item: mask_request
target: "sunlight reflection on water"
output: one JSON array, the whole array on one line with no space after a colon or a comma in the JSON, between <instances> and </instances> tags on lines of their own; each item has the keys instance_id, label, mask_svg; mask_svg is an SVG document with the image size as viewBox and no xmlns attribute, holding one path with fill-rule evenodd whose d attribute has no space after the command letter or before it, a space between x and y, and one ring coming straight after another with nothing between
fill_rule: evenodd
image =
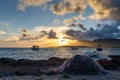
<instances>
[{"instance_id":1,"label":"sunlight reflection on water","mask_svg":"<svg viewBox=\"0 0 120 80\"><path fill-rule=\"evenodd\" d=\"M41 49L38 51L32 51L31 49L25 48L10 48L8 49L4 48L0 48L0 58L3 57L9 58L20 59L29 59L34 60L49 59L47 58L52 57L55 56L53 57L67 58L72 56L76 54L81 54L86 51L93 51L96 49L94 48L80 48L77 50L73 50L69 47L63 47L59 48L47 48ZM120 48L104 48L103 51L103 53L109 55L114 55L112 54L116 55L120 55Z\"/></svg>"}]
</instances>

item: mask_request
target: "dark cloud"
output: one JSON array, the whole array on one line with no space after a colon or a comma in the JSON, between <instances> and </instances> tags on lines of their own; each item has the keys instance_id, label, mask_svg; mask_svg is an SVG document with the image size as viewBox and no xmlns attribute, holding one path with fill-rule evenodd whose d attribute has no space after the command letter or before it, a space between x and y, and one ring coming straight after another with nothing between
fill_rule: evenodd
<instances>
[{"instance_id":1,"label":"dark cloud","mask_svg":"<svg viewBox=\"0 0 120 80\"><path fill-rule=\"evenodd\" d=\"M56 34L57 33L53 31L55 30L50 30L48 34L48 38L55 39L57 38Z\"/></svg>"},{"instance_id":2,"label":"dark cloud","mask_svg":"<svg viewBox=\"0 0 120 80\"><path fill-rule=\"evenodd\" d=\"M26 33L25 35L23 32L22 37L26 38L24 37L28 37Z\"/></svg>"},{"instance_id":3,"label":"dark cloud","mask_svg":"<svg viewBox=\"0 0 120 80\"><path fill-rule=\"evenodd\" d=\"M66 19L64 20L64 24L68 26L69 27L78 27L82 30L84 31L88 29L82 24L83 23L77 22L77 17L71 17L73 18Z\"/></svg>"},{"instance_id":4,"label":"dark cloud","mask_svg":"<svg viewBox=\"0 0 120 80\"><path fill-rule=\"evenodd\" d=\"M60 15L68 14L76 12L83 12L85 9L87 4L87 0L61 0L61 1L57 3L52 5L51 7L51 11L55 14Z\"/></svg>"},{"instance_id":5,"label":"dark cloud","mask_svg":"<svg viewBox=\"0 0 120 80\"><path fill-rule=\"evenodd\" d=\"M69 27L74 27L78 26L74 23L72 23L67 26Z\"/></svg>"},{"instance_id":6,"label":"dark cloud","mask_svg":"<svg viewBox=\"0 0 120 80\"><path fill-rule=\"evenodd\" d=\"M28 34L29 31L28 30L23 28L24 29L20 29L20 30L22 34L22 38L26 38L30 36L29 32Z\"/></svg>"},{"instance_id":7,"label":"dark cloud","mask_svg":"<svg viewBox=\"0 0 120 80\"><path fill-rule=\"evenodd\" d=\"M39 37L32 35L25 34L23 33L21 37L18 39L21 41L34 41L40 38L41 37Z\"/></svg>"},{"instance_id":8,"label":"dark cloud","mask_svg":"<svg viewBox=\"0 0 120 80\"><path fill-rule=\"evenodd\" d=\"M35 41L40 38L37 37L21 37L20 36L19 41Z\"/></svg>"},{"instance_id":9,"label":"dark cloud","mask_svg":"<svg viewBox=\"0 0 120 80\"><path fill-rule=\"evenodd\" d=\"M82 24L80 23L77 24L79 27L80 28L85 31L88 29Z\"/></svg>"},{"instance_id":10,"label":"dark cloud","mask_svg":"<svg viewBox=\"0 0 120 80\"><path fill-rule=\"evenodd\" d=\"M118 25L114 24L111 25L107 24L100 24L100 28L96 28L96 29L91 28L84 33L85 38L87 39L91 39L92 41L92 39L103 38L120 38L120 34L119 36L120 32L120 28L119 30Z\"/></svg>"},{"instance_id":11,"label":"dark cloud","mask_svg":"<svg viewBox=\"0 0 120 80\"><path fill-rule=\"evenodd\" d=\"M69 27L79 27L80 30L85 31L88 29L82 24L80 23L72 23L67 26Z\"/></svg>"},{"instance_id":12,"label":"dark cloud","mask_svg":"<svg viewBox=\"0 0 120 80\"><path fill-rule=\"evenodd\" d=\"M91 40L99 38L120 38L120 27L119 29L120 23L120 0L88 0L88 3L90 6L94 11L95 20L96 18L98 21L97 25L92 28L86 29L88 28L84 27L84 25L80 23L75 22L77 21L71 22L69 23L69 27L78 27L76 26L81 27L79 28L85 32L81 32L79 29L79 31L71 30L66 31L66 34L74 38L75 39L80 40L81 38L83 39L87 39Z\"/></svg>"},{"instance_id":13,"label":"dark cloud","mask_svg":"<svg viewBox=\"0 0 120 80\"><path fill-rule=\"evenodd\" d=\"M68 30L64 33L69 36L71 37L68 39L70 39L83 40L83 32L79 31L76 31L72 29Z\"/></svg>"},{"instance_id":14,"label":"dark cloud","mask_svg":"<svg viewBox=\"0 0 120 80\"><path fill-rule=\"evenodd\" d=\"M21 29L20 31L22 32L22 36L20 37L20 41L34 41L40 39L44 37L51 39L57 39L56 32L54 30L46 31L44 30L39 32L39 34L34 34L30 33L30 31L26 29Z\"/></svg>"},{"instance_id":15,"label":"dark cloud","mask_svg":"<svg viewBox=\"0 0 120 80\"><path fill-rule=\"evenodd\" d=\"M21 41L34 41L40 38L41 37L37 35L33 35L29 30L22 28L24 29L20 29L21 33L22 33L20 38L18 39Z\"/></svg>"},{"instance_id":16,"label":"dark cloud","mask_svg":"<svg viewBox=\"0 0 120 80\"><path fill-rule=\"evenodd\" d=\"M43 37L47 36L47 38L52 39L57 39L56 33L57 34L54 30L47 31L43 30L44 31L40 31L40 36Z\"/></svg>"},{"instance_id":17,"label":"dark cloud","mask_svg":"<svg viewBox=\"0 0 120 80\"><path fill-rule=\"evenodd\" d=\"M21 32L26 33L29 31L26 29L20 29Z\"/></svg>"},{"instance_id":18,"label":"dark cloud","mask_svg":"<svg viewBox=\"0 0 120 80\"><path fill-rule=\"evenodd\" d=\"M42 30L44 31L40 31L40 35L41 34L47 35L48 33L49 32Z\"/></svg>"},{"instance_id":19,"label":"dark cloud","mask_svg":"<svg viewBox=\"0 0 120 80\"><path fill-rule=\"evenodd\" d=\"M74 23L67 25L70 27L79 27L81 30L86 31L87 29L83 24L79 23Z\"/></svg>"},{"instance_id":20,"label":"dark cloud","mask_svg":"<svg viewBox=\"0 0 120 80\"><path fill-rule=\"evenodd\" d=\"M119 3L120 5L120 0L90 0L88 1L90 6L94 11L95 12L94 15L97 20L99 20L98 25L97 23L96 27L90 29L84 34L86 38L90 39L101 38L120 38L120 31L119 27L120 23L120 7Z\"/></svg>"},{"instance_id":21,"label":"dark cloud","mask_svg":"<svg viewBox=\"0 0 120 80\"><path fill-rule=\"evenodd\" d=\"M80 30L76 30L78 31L71 29L66 31L65 34L66 34L74 39L79 40L92 40L100 38L120 38L120 29L118 25L119 24L113 23L110 21L111 22L106 22L98 23L96 28L92 28L86 29L86 27L84 32ZM84 27L80 27L83 28L84 31ZM82 25L81 25L79 26L84 26Z\"/></svg>"},{"instance_id":22,"label":"dark cloud","mask_svg":"<svg viewBox=\"0 0 120 80\"><path fill-rule=\"evenodd\" d=\"M71 17L73 18L66 19L63 21L65 25L69 25L73 23L76 23L77 19L77 17Z\"/></svg>"}]
</instances>

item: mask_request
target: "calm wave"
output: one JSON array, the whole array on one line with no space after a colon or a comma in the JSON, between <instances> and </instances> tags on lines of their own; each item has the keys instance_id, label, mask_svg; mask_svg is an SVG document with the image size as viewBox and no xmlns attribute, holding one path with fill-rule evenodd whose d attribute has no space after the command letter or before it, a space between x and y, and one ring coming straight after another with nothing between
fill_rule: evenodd
<instances>
[{"instance_id":1,"label":"calm wave","mask_svg":"<svg viewBox=\"0 0 120 80\"><path fill-rule=\"evenodd\" d=\"M38 50L40 51L32 51L31 49L27 48L0 48L0 58L4 57L8 58L19 59L28 59L35 60L48 59L50 57L57 57L66 58L72 56L76 54L82 53L86 51L92 51L96 49L92 48L79 48L79 50L72 50L71 48L67 47L63 47L59 48L43 48ZM103 51L104 54L111 55L120 55L120 48L104 48Z\"/></svg>"}]
</instances>

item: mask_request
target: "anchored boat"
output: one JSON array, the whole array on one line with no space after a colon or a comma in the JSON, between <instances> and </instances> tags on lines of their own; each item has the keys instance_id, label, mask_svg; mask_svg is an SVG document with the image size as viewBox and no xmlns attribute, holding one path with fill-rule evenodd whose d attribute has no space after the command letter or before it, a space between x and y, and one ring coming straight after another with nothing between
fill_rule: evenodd
<instances>
[{"instance_id":1,"label":"anchored boat","mask_svg":"<svg viewBox=\"0 0 120 80\"><path fill-rule=\"evenodd\" d=\"M36 51L40 50L39 49L39 46L35 45L31 47L31 50Z\"/></svg>"},{"instance_id":2,"label":"anchored boat","mask_svg":"<svg viewBox=\"0 0 120 80\"><path fill-rule=\"evenodd\" d=\"M76 46L72 46L71 49L73 50L77 50L80 49Z\"/></svg>"}]
</instances>

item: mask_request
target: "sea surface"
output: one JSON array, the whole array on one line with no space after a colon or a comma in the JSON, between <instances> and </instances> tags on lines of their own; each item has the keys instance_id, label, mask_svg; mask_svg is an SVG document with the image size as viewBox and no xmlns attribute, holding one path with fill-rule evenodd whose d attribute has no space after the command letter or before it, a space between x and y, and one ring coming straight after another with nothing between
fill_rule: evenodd
<instances>
[{"instance_id":1,"label":"sea surface","mask_svg":"<svg viewBox=\"0 0 120 80\"><path fill-rule=\"evenodd\" d=\"M59 48L41 48L37 51L33 51L29 48L0 48L0 58L4 57L5 58L21 59L39 60L44 59L46 60L50 58L50 57L54 57L67 58L72 56L76 54L81 54L87 51L93 51L96 49L94 48L80 48L77 50L73 50L69 47L61 47ZM120 48L104 48L103 51L104 54L111 55L120 55Z\"/></svg>"}]
</instances>

